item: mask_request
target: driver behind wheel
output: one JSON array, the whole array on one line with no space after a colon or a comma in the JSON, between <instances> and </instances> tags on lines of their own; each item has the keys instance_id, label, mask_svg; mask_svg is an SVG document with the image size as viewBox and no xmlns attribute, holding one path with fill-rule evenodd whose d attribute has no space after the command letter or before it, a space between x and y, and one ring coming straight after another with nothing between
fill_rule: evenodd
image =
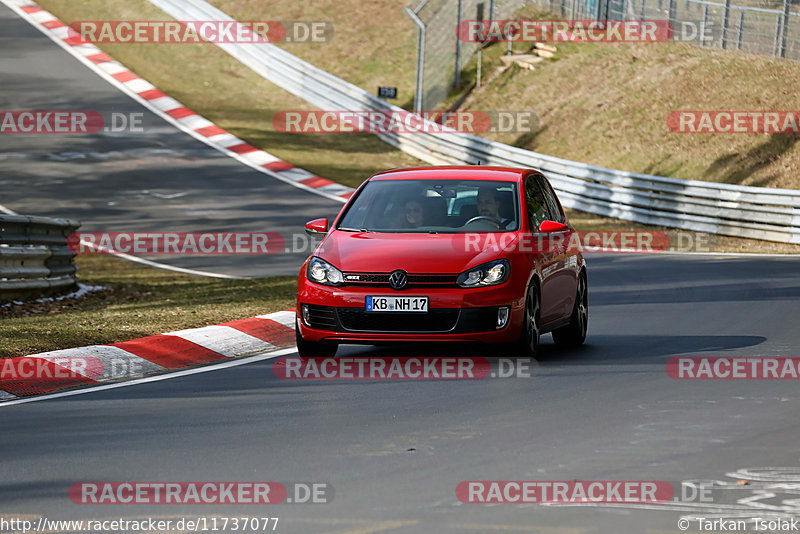
<instances>
[{"instance_id":1,"label":"driver behind wheel","mask_svg":"<svg viewBox=\"0 0 800 534\"><path fill-rule=\"evenodd\" d=\"M492 187L484 187L479 190L477 197L477 210L479 216L490 217L496 221L500 228L506 229L514 225L515 221L512 219L505 218L500 215L501 202L497 190Z\"/></svg>"}]
</instances>

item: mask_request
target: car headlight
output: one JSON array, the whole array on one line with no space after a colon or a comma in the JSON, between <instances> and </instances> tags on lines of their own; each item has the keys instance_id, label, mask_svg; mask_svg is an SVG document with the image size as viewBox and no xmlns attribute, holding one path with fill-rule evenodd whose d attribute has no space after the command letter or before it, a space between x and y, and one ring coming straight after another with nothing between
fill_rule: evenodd
<instances>
[{"instance_id":1,"label":"car headlight","mask_svg":"<svg viewBox=\"0 0 800 534\"><path fill-rule=\"evenodd\" d=\"M510 271L510 265L507 260L501 259L482 264L460 274L455 282L460 286L465 288L474 287L480 287L493 285L497 285L503 283L508 279Z\"/></svg>"},{"instance_id":2,"label":"car headlight","mask_svg":"<svg viewBox=\"0 0 800 534\"><path fill-rule=\"evenodd\" d=\"M342 272L327 262L319 258L315 257L308 263L307 273L307 277L310 281L326 285L337 286L342 284L344 280Z\"/></svg>"}]
</instances>

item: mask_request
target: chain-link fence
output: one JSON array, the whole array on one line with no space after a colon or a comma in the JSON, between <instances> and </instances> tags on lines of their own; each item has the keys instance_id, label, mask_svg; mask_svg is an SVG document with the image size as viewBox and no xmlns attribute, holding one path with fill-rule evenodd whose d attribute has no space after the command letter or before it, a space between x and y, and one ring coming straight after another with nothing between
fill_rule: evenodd
<instances>
[{"instance_id":1,"label":"chain-link fence","mask_svg":"<svg viewBox=\"0 0 800 534\"><path fill-rule=\"evenodd\" d=\"M692 42L701 46L740 50L751 53L800 60L800 12L790 4L792 0L767 1L759 5L744 5L748 0L718 2L707 0L527 0L527 2L547 10L564 20L667 20L673 25L674 40ZM456 29L461 21L476 20L499 20L512 18L516 10L523 4L523 0L423 0L415 7L406 7L405 12L419 28L417 82L414 107L416 111L433 109L446 98L449 92L459 81L460 69L476 51L480 43L458 40Z\"/></svg>"},{"instance_id":2,"label":"chain-link fence","mask_svg":"<svg viewBox=\"0 0 800 534\"><path fill-rule=\"evenodd\" d=\"M763 55L771 55L795 60L800 59L800 14L789 1L756 6L704 0L528 0L559 15L565 19L668 20L673 26L675 40L688 41L704 46L738 50Z\"/></svg>"},{"instance_id":3,"label":"chain-link fence","mask_svg":"<svg viewBox=\"0 0 800 534\"><path fill-rule=\"evenodd\" d=\"M415 102L415 111L428 110L433 109L446 98L449 92L458 82L461 68L477 50L479 43L465 42L457 38L457 27L461 21L473 20L509 19L522 4L523 0L423 0L418 5L405 8L405 12L419 28L418 60L417 71L417 86Z\"/></svg>"}]
</instances>

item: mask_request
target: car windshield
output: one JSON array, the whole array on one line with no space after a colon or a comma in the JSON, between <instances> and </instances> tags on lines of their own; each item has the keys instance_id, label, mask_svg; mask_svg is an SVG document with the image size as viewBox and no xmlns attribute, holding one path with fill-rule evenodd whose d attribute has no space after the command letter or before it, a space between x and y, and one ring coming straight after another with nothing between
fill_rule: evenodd
<instances>
[{"instance_id":1,"label":"car windshield","mask_svg":"<svg viewBox=\"0 0 800 534\"><path fill-rule=\"evenodd\" d=\"M468 180L377 180L369 182L354 201L338 225L338 230L395 233L440 233L501 232L517 230L519 226L519 211L518 188L516 182Z\"/></svg>"}]
</instances>

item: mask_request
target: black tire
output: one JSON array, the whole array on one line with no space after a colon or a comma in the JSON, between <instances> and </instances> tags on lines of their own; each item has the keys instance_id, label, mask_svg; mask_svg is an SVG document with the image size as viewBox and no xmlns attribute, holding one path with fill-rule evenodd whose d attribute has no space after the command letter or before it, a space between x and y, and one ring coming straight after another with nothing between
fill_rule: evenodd
<instances>
[{"instance_id":1,"label":"black tire","mask_svg":"<svg viewBox=\"0 0 800 534\"><path fill-rule=\"evenodd\" d=\"M538 287L532 283L528 288L526 296L525 313L520 338L517 347L517 353L523 357L537 357L539 350L539 341L541 333L540 313L541 309Z\"/></svg>"},{"instance_id":2,"label":"black tire","mask_svg":"<svg viewBox=\"0 0 800 534\"><path fill-rule=\"evenodd\" d=\"M553 338L556 344L568 347L576 347L582 345L585 341L588 325L588 287L585 273L581 272L577 285L575 302L569 324L552 332Z\"/></svg>"},{"instance_id":3,"label":"black tire","mask_svg":"<svg viewBox=\"0 0 800 534\"><path fill-rule=\"evenodd\" d=\"M296 344L298 353L300 357L313 358L322 358L335 356L338 348L338 343L330 342L313 342L304 340L301 335L298 328L296 326Z\"/></svg>"}]
</instances>

